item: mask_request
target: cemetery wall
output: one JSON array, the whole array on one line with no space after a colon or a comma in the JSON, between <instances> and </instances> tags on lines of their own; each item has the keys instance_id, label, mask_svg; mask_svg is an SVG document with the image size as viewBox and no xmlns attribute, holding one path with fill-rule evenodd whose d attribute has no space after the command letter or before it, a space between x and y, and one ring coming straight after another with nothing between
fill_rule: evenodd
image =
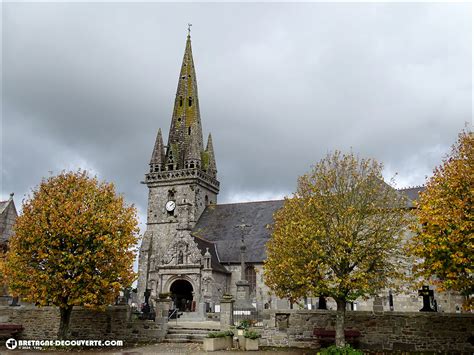
<instances>
[{"instance_id":1,"label":"cemetery wall","mask_svg":"<svg viewBox=\"0 0 474 355\"><path fill-rule=\"evenodd\" d=\"M459 353L474 353L474 314L424 313L347 311L345 329L355 329L361 332L358 348L365 350L385 350L414 352L425 351ZM314 328L335 329L336 311L308 310L263 310L264 324L262 334L261 345L268 346L316 347L320 346L313 334Z\"/></svg>"},{"instance_id":2,"label":"cemetery wall","mask_svg":"<svg viewBox=\"0 0 474 355\"><path fill-rule=\"evenodd\" d=\"M109 306L104 312L94 311L80 307L74 307L72 311L70 329L72 339L107 340L122 340L127 344L141 342L151 342L162 341L167 331L167 318L157 317L155 322L146 320L140 320L133 316L129 306ZM17 339L34 340L56 340L60 319L59 309L55 307L45 307L23 306L16 307L0 306L0 323L22 324L24 329Z\"/></svg>"}]
</instances>

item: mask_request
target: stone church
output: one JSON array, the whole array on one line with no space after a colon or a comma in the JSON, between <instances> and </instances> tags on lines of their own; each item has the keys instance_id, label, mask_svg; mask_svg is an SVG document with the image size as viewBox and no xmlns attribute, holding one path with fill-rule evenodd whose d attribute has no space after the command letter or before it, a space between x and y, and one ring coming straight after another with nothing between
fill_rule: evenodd
<instances>
[{"instance_id":1,"label":"stone church","mask_svg":"<svg viewBox=\"0 0 474 355\"><path fill-rule=\"evenodd\" d=\"M190 35L188 33L176 94L167 145L164 144L161 129L157 133L148 171L143 182L149 188L147 218L147 225L140 250L139 261L138 297L140 303L144 301L145 290L150 289L151 301L162 293L171 293L177 309L202 315L207 311L219 311L219 301L224 294L236 295L239 291L239 282L245 279L249 301L256 309L271 308L288 308L288 301L275 298L263 281L263 262L266 257L265 245L270 236L268 225L272 223L273 213L283 205L283 200L242 203L218 204L219 182L212 138L210 133L205 146L202 131L196 75L192 52ZM420 298L415 294L401 299L394 310L417 310L420 306ZM417 198L420 187L401 190L412 201ZM393 308L393 299L389 303L389 293L384 299L385 308ZM372 309L372 303L361 302L359 309ZM317 300L306 300L308 308L314 307Z\"/></svg>"}]
</instances>

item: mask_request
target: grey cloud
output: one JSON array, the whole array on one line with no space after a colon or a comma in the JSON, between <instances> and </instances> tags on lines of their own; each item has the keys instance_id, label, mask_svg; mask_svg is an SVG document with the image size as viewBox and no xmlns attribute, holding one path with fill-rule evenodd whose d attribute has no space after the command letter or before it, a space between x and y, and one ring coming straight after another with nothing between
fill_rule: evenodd
<instances>
[{"instance_id":1,"label":"grey cloud","mask_svg":"<svg viewBox=\"0 0 474 355\"><path fill-rule=\"evenodd\" d=\"M147 167L157 130L160 126L167 137L180 65L184 49L187 21L192 22L193 51L197 72L204 135L212 131L221 187L220 201L280 197L295 190L296 179L330 150L351 148L360 155L373 157L385 163L388 175L398 171L400 184L422 184L426 175L440 162L466 121L471 121L471 4L327 4L319 3L287 4L267 4L53 3L5 3L3 13L3 133L2 198L14 190L20 197L51 171L81 167L91 169L102 178L115 182L118 190L144 212L147 198L146 186L140 184Z\"/></svg>"}]
</instances>

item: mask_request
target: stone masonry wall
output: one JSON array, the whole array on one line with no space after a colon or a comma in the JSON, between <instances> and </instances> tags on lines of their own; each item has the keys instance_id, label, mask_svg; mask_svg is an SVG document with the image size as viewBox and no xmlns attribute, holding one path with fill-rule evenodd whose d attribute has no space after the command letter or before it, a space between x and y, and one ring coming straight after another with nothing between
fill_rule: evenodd
<instances>
[{"instance_id":1,"label":"stone masonry wall","mask_svg":"<svg viewBox=\"0 0 474 355\"><path fill-rule=\"evenodd\" d=\"M102 340L111 339L124 341L125 345L140 342L153 342L162 341L167 331L167 318L157 317L155 322L146 320L139 320L132 316L129 306L109 306L105 312L88 310L81 307L75 307L72 312L70 328L71 338L78 339ZM18 338L29 340L52 340L57 339L60 317L58 307L45 307L23 306L17 307L1 306L0 311L0 323L10 323L23 325L24 329Z\"/></svg>"},{"instance_id":2,"label":"stone masonry wall","mask_svg":"<svg viewBox=\"0 0 474 355\"><path fill-rule=\"evenodd\" d=\"M454 353L474 353L474 314L421 313L383 312L378 313L358 311L347 311L345 329L356 329L361 332L358 348L366 350L419 351L440 351ZM306 310L265 310L263 314L264 318L264 327L262 333L261 345L274 346L318 347L320 346L313 334L313 328L335 329L336 311Z\"/></svg>"}]
</instances>

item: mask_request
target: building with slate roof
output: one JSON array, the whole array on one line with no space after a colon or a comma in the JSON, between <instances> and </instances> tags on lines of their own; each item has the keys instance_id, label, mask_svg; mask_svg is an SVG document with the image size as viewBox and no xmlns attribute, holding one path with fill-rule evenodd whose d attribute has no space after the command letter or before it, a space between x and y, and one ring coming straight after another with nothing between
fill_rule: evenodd
<instances>
[{"instance_id":1,"label":"building with slate roof","mask_svg":"<svg viewBox=\"0 0 474 355\"><path fill-rule=\"evenodd\" d=\"M0 201L0 247L2 252L5 252L7 249L8 242L13 234L13 226L18 215L14 202L13 198L14 194L12 192L9 199L5 201Z\"/></svg>"},{"instance_id":2,"label":"building with slate roof","mask_svg":"<svg viewBox=\"0 0 474 355\"><path fill-rule=\"evenodd\" d=\"M13 227L16 219L18 215L14 202L13 198L14 194L12 192L9 199L5 201L0 201L0 255L6 252L8 248L8 240L12 237L13 233ZM0 304L5 304L5 298L8 294L6 285L0 285Z\"/></svg>"},{"instance_id":3,"label":"building with slate roof","mask_svg":"<svg viewBox=\"0 0 474 355\"><path fill-rule=\"evenodd\" d=\"M263 263L266 257L266 244L270 237L269 225L273 224L273 213L283 206L283 200L243 203L217 204L220 183L217 178L217 170L212 139L210 133L205 148L203 138L199 105L197 82L191 46L191 37L188 33L174 104L167 144L164 145L161 128L158 130L147 173L143 182L149 188L147 218L147 225L140 250L139 261L138 298L143 303L146 288L150 291L152 300L162 293L171 293L176 307L181 311L195 312L203 315L205 311L215 310L224 294L238 295L238 282L246 279L250 300L257 309L267 307L288 308L288 301L277 299L263 282ZM413 208L413 201L417 199L422 187L398 190L408 197L408 208ZM420 304L416 298L417 303L409 302L398 310L412 310ZM242 266L242 256L246 262Z\"/></svg>"}]
</instances>

